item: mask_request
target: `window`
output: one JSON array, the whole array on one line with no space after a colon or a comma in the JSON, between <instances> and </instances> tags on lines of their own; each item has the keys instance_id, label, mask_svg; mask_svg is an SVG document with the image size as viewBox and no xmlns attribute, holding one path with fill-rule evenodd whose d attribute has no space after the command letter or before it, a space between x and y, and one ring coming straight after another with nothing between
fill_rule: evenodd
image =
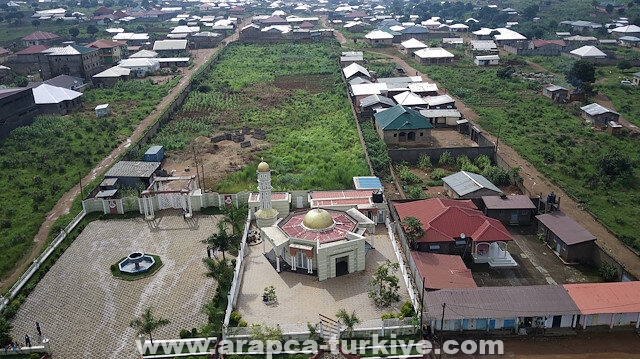
<instances>
[{"instance_id":1,"label":"window","mask_svg":"<svg viewBox=\"0 0 640 359\"><path fill-rule=\"evenodd\" d=\"M525 215L525 216L529 214L529 210L527 209L525 209L521 211L521 215Z\"/></svg>"},{"instance_id":2,"label":"window","mask_svg":"<svg viewBox=\"0 0 640 359\"><path fill-rule=\"evenodd\" d=\"M436 251L440 249L440 245L429 245L429 250L432 251Z\"/></svg>"},{"instance_id":3,"label":"window","mask_svg":"<svg viewBox=\"0 0 640 359\"><path fill-rule=\"evenodd\" d=\"M394 132L393 137L397 137L397 134L395 133Z\"/></svg>"}]
</instances>

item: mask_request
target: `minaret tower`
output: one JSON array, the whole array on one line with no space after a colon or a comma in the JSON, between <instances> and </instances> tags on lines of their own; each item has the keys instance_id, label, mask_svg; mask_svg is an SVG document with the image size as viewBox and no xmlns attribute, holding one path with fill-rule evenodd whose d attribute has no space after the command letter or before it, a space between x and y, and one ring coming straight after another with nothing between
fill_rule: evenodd
<instances>
[{"instance_id":1,"label":"minaret tower","mask_svg":"<svg viewBox=\"0 0 640 359\"><path fill-rule=\"evenodd\" d=\"M257 167L258 186L260 201L260 209L255 214L256 220L258 227L265 227L274 225L277 219L278 211L272 208L271 197L271 189L272 191L270 169L268 164L262 160Z\"/></svg>"}]
</instances>

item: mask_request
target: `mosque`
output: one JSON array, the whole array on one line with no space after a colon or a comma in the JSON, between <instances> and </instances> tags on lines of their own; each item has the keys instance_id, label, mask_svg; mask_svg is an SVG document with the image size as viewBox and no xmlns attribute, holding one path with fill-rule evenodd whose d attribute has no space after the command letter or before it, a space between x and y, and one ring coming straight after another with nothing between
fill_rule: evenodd
<instances>
[{"instance_id":1,"label":"mosque","mask_svg":"<svg viewBox=\"0 0 640 359\"><path fill-rule=\"evenodd\" d=\"M288 270L316 275L320 281L365 269L365 253L370 246L365 237L365 232L373 233L376 223L355 208L344 210L313 208L292 212L278 221L279 211L271 206L271 179L269 165L263 161L257 167L260 208L254 214L263 242L263 253L273 260L277 271ZM272 250L266 253L266 243L271 244Z\"/></svg>"}]
</instances>

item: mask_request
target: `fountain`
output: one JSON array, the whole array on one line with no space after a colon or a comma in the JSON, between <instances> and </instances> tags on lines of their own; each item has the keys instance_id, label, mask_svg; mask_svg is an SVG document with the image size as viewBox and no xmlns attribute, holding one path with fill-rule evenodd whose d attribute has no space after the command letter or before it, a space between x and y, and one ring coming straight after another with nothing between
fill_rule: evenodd
<instances>
[{"instance_id":1,"label":"fountain","mask_svg":"<svg viewBox=\"0 0 640 359\"><path fill-rule=\"evenodd\" d=\"M155 264L155 260L152 256L144 254L141 252L133 252L118 264L120 271L124 273L132 274L136 274L145 272L151 268Z\"/></svg>"}]
</instances>

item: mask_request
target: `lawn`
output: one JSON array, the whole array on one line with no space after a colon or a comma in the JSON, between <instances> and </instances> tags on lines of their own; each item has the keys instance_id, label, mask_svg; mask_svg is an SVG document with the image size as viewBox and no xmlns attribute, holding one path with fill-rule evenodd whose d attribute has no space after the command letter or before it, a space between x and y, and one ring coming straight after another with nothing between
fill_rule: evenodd
<instances>
[{"instance_id":1,"label":"lawn","mask_svg":"<svg viewBox=\"0 0 640 359\"><path fill-rule=\"evenodd\" d=\"M640 217L640 189L638 185L637 168L640 155L639 138L626 135L617 138L601 131L589 128L579 116L579 107L584 104L556 104L539 94L543 84L514 75L507 78L498 77L498 68L488 68L472 66L465 61L455 66L422 66L415 63L416 68L425 73L467 104L480 116L478 123L486 130L494 134L500 133L500 140L508 144L541 172L596 215L626 243L640 250L640 230L631 219ZM635 100L639 94L637 87L619 85L619 74L613 69L606 68L597 70L598 87L611 98L621 114L632 122L637 121L640 105ZM610 175L602 164L615 162L616 157L626 159L633 165L630 177L620 178ZM511 64L516 72L537 72L517 58L511 57ZM542 65L557 73L563 74L560 68L568 65L564 62L548 60ZM625 73L632 73L638 69L627 69Z\"/></svg>"},{"instance_id":2,"label":"lawn","mask_svg":"<svg viewBox=\"0 0 640 359\"><path fill-rule=\"evenodd\" d=\"M242 190L254 190L257 158L264 156L269 162L273 171L273 187L278 190L347 188L352 186L352 176L368 174L366 163L337 63L337 53L340 49L335 42L317 42L308 44L293 44L289 43L262 45L232 43L209 72L198 84L174 119L158 133L153 142L163 145L167 151L182 151L198 136L210 136L221 131L233 131L246 126L265 129L270 147L259 151L254 162L213 186L219 193L235 193Z\"/></svg>"},{"instance_id":3,"label":"lawn","mask_svg":"<svg viewBox=\"0 0 640 359\"><path fill-rule=\"evenodd\" d=\"M32 125L16 129L0 143L3 150L0 154L0 167L5 175L0 176L0 202L4 204L0 210L0 262L0 277L6 276L20 259L31 247L35 236L47 213L64 193L78 184L80 177L84 177L101 160L131 134L136 125L152 111L160 100L179 81L177 76L173 81L159 86L153 85L148 81L132 81L120 83L111 89L94 89L85 91L83 97L83 110L67 116L40 116ZM96 105L102 103L110 103L112 115L98 120L93 111ZM54 226L51 230L52 236L57 235L63 227Z\"/></svg>"}]
</instances>

